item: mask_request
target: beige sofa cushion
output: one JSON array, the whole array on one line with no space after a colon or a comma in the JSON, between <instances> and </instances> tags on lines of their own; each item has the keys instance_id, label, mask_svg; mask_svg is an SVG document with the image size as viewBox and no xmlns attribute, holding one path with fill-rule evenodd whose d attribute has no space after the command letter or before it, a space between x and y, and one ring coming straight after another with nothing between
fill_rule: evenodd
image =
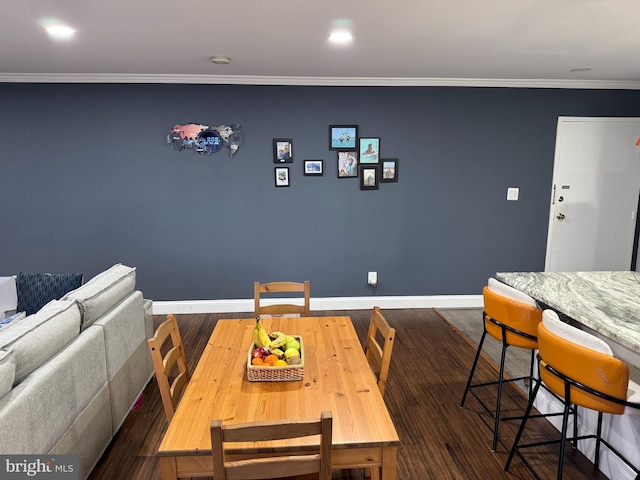
<instances>
[{"instance_id":1,"label":"beige sofa cushion","mask_svg":"<svg viewBox=\"0 0 640 480\"><path fill-rule=\"evenodd\" d=\"M54 446L88 405L92 402L97 393L107 384L106 373L106 361L103 334L98 330L85 332L77 337L65 348L35 371L16 386L0 400L0 453L5 454L44 454ZM108 408L99 414L106 416L111 424L111 415ZM79 330L79 312L77 312L78 328ZM65 453L77 453L73 450Z\"/></svg>"},{"instance_id":2,"label":"beige sofa cushion","mask_svg":"<svg viewBox=\"0 0 640 480\"><path fill-rule=\"evenodd\" d=\"M121 264L117 264L97 275L77 289L70 292L63 297L63 299L72 300L77 300L79 305L82 316L82 324L81 329L84 330L107 312L124 298L134 291L136 280L136 269Z\"/></svg>"},{"instance_id":3,"label":"beige sofa cushion","mask_svg":"<svg viewBox=\"0 0 640 480\"><path fill-rule=\"evenodd\" d=\"M13 384L15 377L15 358L12 351L0 350L0 398L1 398L12 389Z\"/></svg>"},{"instance_id":4,"label":"beige sofa cushion","mask_svg":"<svg viewBox=\"0 0 640 480\"><path fill-rule=\"evenodd\" d=\"M36 313L27 317L18 324L5 329L0 330L0 349L7 350L12 350L15 357L16 367L14 386L18 384L31 373L43 364L79 335L80 329L80 314L76 301L63 301L53 300Z\"/></svg>"}]
</instances>

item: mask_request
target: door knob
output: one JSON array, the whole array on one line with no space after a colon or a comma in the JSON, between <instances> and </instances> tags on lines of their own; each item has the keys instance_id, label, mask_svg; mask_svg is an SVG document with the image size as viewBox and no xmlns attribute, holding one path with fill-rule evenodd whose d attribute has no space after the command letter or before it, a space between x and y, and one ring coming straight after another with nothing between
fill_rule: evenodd
<instances>
[{"instance_id":1,"label":"door knob","mask_svg":"<svg viewBox=\"0 0 640 480\"><path fill-rule=\"evenodd\" d=\"M557 219L559 220L563 220L565 217L565 215L561 213L558 213L556 216Z\"/></svg>"}]
</instances>

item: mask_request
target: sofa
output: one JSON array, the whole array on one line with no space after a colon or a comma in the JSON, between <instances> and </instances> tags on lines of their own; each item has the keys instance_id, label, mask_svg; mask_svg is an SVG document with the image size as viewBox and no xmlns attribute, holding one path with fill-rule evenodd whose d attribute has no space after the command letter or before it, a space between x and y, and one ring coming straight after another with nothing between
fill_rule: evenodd
<instances>
[{"instance_id":1,"label":"sofa","mask_svg":"<svg viewBox=\"0 0 640 480\"><path fill-rule=\"evenodd\" d=\"M0 454L78 454L78 478L86 479L118 430L153 374L153 367L148 350L147 339L153 335L152 301L144 300L142 293L136 289L136 269L117 263L58 300L52 300L35 313L13 322L0 331Z\"/></svg>"}]
</instances>

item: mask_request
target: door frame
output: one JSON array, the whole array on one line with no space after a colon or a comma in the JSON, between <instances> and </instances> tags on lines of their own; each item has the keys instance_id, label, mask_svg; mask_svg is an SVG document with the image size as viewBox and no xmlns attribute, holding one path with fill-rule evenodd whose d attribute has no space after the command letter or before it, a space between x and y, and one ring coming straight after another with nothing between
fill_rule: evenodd
<instances>
[{"instance_id":1,"label":"door frame","mask_svg":"<svg viewBox=\"0 0 640 480\"><path fill-rule=\"evenodd\" d=\"M572 121L595 122L610 122L630 120L637 120L640 124L640 117L593 117L571 116L558 116L556 131L556 138L554 152L554 162L551 183L551 187L549 207L547 241L545 255L545 262L544 271L549 271L551 259L550 255L555 211L554 207L557 194L554 187L557 184L556 179L559 167L559 160L560 148L559 135L562 122ZM638 220L640 209L640 174L636 186L636 194L638 201L636 205L635 220L635 227L633 231L632 247L628 260L629 270L636 271L637 267L638 247L640 243L640 224ZM639 132L638 145L640 145L640 134Z\"/></svg>"}]
</instances>

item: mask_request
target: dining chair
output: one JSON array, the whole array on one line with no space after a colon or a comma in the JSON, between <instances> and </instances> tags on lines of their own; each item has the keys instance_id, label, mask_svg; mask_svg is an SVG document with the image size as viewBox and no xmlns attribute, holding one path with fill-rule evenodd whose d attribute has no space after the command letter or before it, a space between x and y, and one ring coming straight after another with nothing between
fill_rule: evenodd
<instances>
[{"instance_id":1,"label":"dining chair","mask_svg":"<svg viewBox=\"0 0 640 480\"><path fill-rule=\"evenodd\" d=\"M560 443L557 478L561 480L567 440L577 445L578 440L596 439L594 462L595 468L599 467L601 443L604 445L634 471L636 479L640 479L640 471L616 449L602 437L602 421L604 413L618 415L629 414L634 415L640 414L640 386L629 380L629 368L624 362L614 357L610 346L598 337L561 321L555 311L544 310L542 322L538 328L538 358L539 372L542 383L564 400L564 411L560 439L524 444L519 443L528 420L541 383L536 384L507 460L504 471L508 470L515 454L521 458L529 470L537 477L537 473L521 453L520 449ZM578 436L575 427L573 438L567 438L569 408L572 404L598 412L596 433Z\"/></svg>"},{"instance_id":2,"label":"dining chair","mask_svg":"<svg viewBox=\"0 0 640 480\"><path fill-rule=\"evenodd\" d=\"M183 391L190 379L190 374L188 370L185 353L175 315L170 313L166 319L156 330L153 337L148 340L156 377L167 419L170 423ZM163 350L163 345L170 336L170 340ZM163 356L164 349L166 352Z\"/></svg>"},{"instance_id":3,"label":"dining chair","mask_svg":"<svg viewBox=\"0 0 640 480\"><path fill-rule=\"evenodd\" d=\"M395 337L395 329L391 327L381 312L380 307L374 306L365 342L365 355L377 379L377 384L382 396L384 396L390 363Z\"/></svg>"},{"instance_id":4,"label":"dining chair","mask_svg":"<svg viewBox=\"0 0 640 480\"><path fill-rule=\"evenodd\" d=\"M493 278L489 278L487 284L483 290L483 331L460 405L463 408L468 393L472 394L486 411L491 414L494 420L492 451L496 450L498 438L499 421L521 419L522 416L501 417L501 403L504 383L522 381L529 383L529 396L532 391L532 383L537 382L533 375L534 361L534 353L537 348L537 328L542 318L542 312L533 298ZM474 384L472 382L473 378L487 334L501 343L501 354L498 380ZM531 354L529 375L513 378L505 378L505 364L507 348L514 346L530 350ZM487 406L474 389L498 384L498 388L495 408Z\"/></svg>"},{"instance_id":5,"label":"dining chair","mask_svg":"<svg viewBox=\"0 0 640 480\"><path fill-rule=\"evenodd\" d=\"M378 386L381 396L384 396L390 363L395 337L395 329L391 327L381 312L379 306L374 306L365 342L364 352L371 369L376 377ZM365 468L365 477L368 478L372 477L372 468Z\"/></svg>"},{"instance_id":6,"label":"dining chair","mask_svg":"<svg viewBox=\"0 0 640 480\"><path fill-rule=\"evenodd\" d=\"M302 282L274 282L266 283L254 282L254 303L255 301L254 314L255 317L262 315L298 314L306 317L310 316L310 281ZM303 293L304 297L304 304L295 303L289 303L275 304L271 303L263 304L264 294L270 294L273 293Z\"/></svg>"},{"instance_id":7,"label":"dining chair","mask_svg":"<svg viewBox=\"0 0 640 480\"><path fill-rule=\"evenodd\" d=\"M213 476L215 480L250 480L282 478L305 476L317 473L319 480L331 480L332 430L332 415L330 411L323 411L318 419L275 421L265 421L223 425L222 420L218 419L211 421L210 425L213 465ZM270 447L261 447L259 443L247 448L247 455L242 454L242 460L227 459L227 448L230 442L259 442L306 437L320 434L320 445L318 451L296 455L283 454L279 455ZM269 453L268 457L263 455Z\"/></svg>"}]
</instances>

